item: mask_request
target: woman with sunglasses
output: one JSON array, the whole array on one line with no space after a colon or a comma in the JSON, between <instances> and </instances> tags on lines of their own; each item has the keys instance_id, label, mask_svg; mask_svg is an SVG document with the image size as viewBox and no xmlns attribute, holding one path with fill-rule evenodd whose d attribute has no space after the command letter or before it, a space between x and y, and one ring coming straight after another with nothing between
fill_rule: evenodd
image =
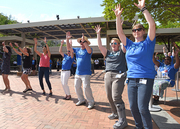
<instances>
[{"instance_id":1,"label":"woman with sunglasses","mask_svg":"<svg viewBox=\"0 0 180 129\"><path fill-rule=\"evenodd\" d=\"M52 89L51 84L49 80L49 76L50 60L51 54L47 43L46 40L46 36L44 39L44 43L46 44L43 48L43 53L40 53L37 49L37 40L38 39L34 38L35 45L34 50L40 57L39 70L39 80L41 88L43 91L42 95L43 94L44 95L46 94L44 89L43 80L43 75L45 75L45 79L47 84L50 91L49 96L52 96Z\"/></svg>"},{"instance_id":2,"label":"woman with sunglasses","mask_svg":"<svg viewBox=\"0 0 180 129\"><path fill-rule=\"evenodd\" d=\"M0 52L0 55L2 55L2 62L1 67L2 77L6 88L1 92L4 93L10 91L10 85L9 81L8 76L10 72L10 60L12 52L10 47L5 45L5 42L2 42L3 48L3 52Z\"/></svg>"},{"instance_id":3,"label":"woman with sunglasses","mask_svg":"<svg viewBox=\"0 0 180 129\"><path fill-rule=\"evenodd\" d=\"M32 66L31 58L30 56L31 50L29 47L25 47L22 49L23 48L19 47L17 43L15 43L16 47L21 51L19 51L13 47L12 43L10 43L10 45L16 53L22 57L23 65L23 72L21 76L22 81L25 83L26 87L26 89L22 92L25 93L28 91L32 91L32 88L30 82L28 78L28 75L31 74Z\"/></svg>"},{"instance_id":4,"label":"woman with sunglasses","mask_svg":"<svg viewBox=\"0 0 180 129\"><path fill-rule=\"evenodd\" d=\"M125 128L127 125L125 110L125 106L123 101L122 99L122 95L124 88L125 85L124 84L126 77L126 72L127 70L125 56L125 51L126 51L123 45L122 45L120 50L120 43L119 39L115 38L112 38L110 45L111 45L112 51L107 50L106 48L102 46L101 38L100 33L101 29L100 25L97 25L94 30L96 31L97 35L98 46L101 52L105 58L106 60L106 70L105 68L106 73L104 79L105 83L105 87L108 99L111 107L112 113L112 114L107 117L110 119L117 119L119 115L119 121L114 124L113 128L118 129L120 128L121 129Z\"/></svg>"},{"instance_id":5,"label":"woman with sunglasses","mask_svg":"<svg viewBox=\"0 0 180 129\"><path fill-rule=\"evenodd\" d=\"M141 11L144 14L145 18L149 25L148 32L146 39L144 39L145 31L144 27L140 24L134 25L132 30L132 34L135 39L135 42L134 42L127 38L123 32L121 22L121 14L123 10L124 9L120 7L120 3L116 6L115 10L113 10L116 16L116 27L117 33L119 37L126 49L126 58L128 69L127 73L128 81L127 80L128 88L128 96L131 112L135 120L136 129L143 129L143 125L145 129L152 129L152 122L151 115L148 108L150 99L152 92L154 80L156 73L152 59L153 57L154 49L156 41L155 34L155 23L151 15L145 6L145 0L138 0L138 4L134 3Z\"/></svg>"},{"instance_id":6,"label":"woman with sunglasses","mask_svg":"<svg viewBox=\"0 0 180 129\"><path fill-rule=\"evenodd\" d=\"M61 81L64 91L66 95L64 98L66 100L70 100L71 98L71 96L68 84L68 80L70 76L71 72L70 69L71 71L71 67L73 60L74 62L74 58L73 54L72 49L71 47L67 52L67 54L65 54L62 52L62 48L64 41L65 40L61 40L61 44L59 50L59 52L63 58L62 63L61 77Z\"/></svg>"}]
</instances>

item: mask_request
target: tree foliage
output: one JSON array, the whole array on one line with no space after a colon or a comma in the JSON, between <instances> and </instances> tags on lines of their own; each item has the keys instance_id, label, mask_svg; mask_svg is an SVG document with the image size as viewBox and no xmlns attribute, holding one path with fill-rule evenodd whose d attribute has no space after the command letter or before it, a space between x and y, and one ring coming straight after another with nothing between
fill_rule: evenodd
<instances>
[{"instance_id":1,"label":"tree foliage","mask_svg":"<svg viewBox=\"0 0 180 129\"><path fill-rule=\"evenodd\" d=\"M1 13L0 14L0 25L13 24L19 23L17 21L12 19L11 14L9 17L4 15ZM0 33L0 37L3 37L5 35L1 34Z\"/></svg>"},{"instance_id":2,"label":"tree foliage","mask_svg":"<svg viewBox=\"0 0 180 129\"><path fill-rule=\"evenodd\" d=\"M12 19L11 14L9 17L4 15L1 13L0 14L0 25L13 24L19 23L17 21Z\"/></svg>"},{"instance_id":3,"label":"tree foliage","mask_svg":"<svg viewBox=\"0 0 180 129\"><path fill-rule=\"evenodd\" d=\"M175 22L180 21L180 1L178 0L146 0L146 2L145 4L148 10L151 14L155 21L157 21L162 25L166 25L168 21ZM138 3L138 0L103 0L103 3L100 5L105 7L103 12L105 15L104 14L105 19L111 20L116 18L114 12L112 11L118 3L120 3L122 8L123 8L123 12L122 14L125 20L129 20L128 19L131 21L135 16L136 15L138 15L138 19L144 23L146 23L146 21L143 14L140 11L134 4L134 3Z\"/></svg>"}]
</instances>

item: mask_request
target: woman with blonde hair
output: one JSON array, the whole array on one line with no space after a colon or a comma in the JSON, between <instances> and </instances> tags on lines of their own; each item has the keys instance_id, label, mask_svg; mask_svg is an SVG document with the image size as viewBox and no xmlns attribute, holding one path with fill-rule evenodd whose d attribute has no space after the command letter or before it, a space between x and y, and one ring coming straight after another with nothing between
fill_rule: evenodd
<instances>
[{"instance_id":1,"label":"woman with blonde hair","mask_svg":"<svg viewBox=\"0 0 180 129\"><path fill-rule=\"evenodd\" d=\"M23 65L23 72L21 76L22 81L25 83L26 87L26 89L22 92L26 93L28 91L32 91L32 88L30 82L28 78L28 76L31 72L32 67L31 64L32 64L31 61L30 52L31 54L31 49L29 47L25 47L22 49L16 42L15 44L18 48L20 51L19 51L13 47L12 43L10 43L10 45L16 53L22 57Z\"/></svg>"},{"instance_id":2,"label":"woman with blonde hair","mask_svg":"<svg viewBox=\"0 0 180 129\"><path fill-rule=\"evenodd\" d=\"M121 23L121 14L123 10L123 7L122 9L119 3L113 11L114 11L116 16L116 27L117 33L121 41L125 47L126 49L126 58L128 69L127 73L128 83L128 96L131 112L133 116L135 121L136 129L143 129L143 127L146 129L152 129L152 122L151 115L148 108L149 107L149 103L152 92L154 80L156 73L154 66L153 60L154 49L156 41L155 35L156 33L155 23L151 15L145 6L145 0L138 0L138 4L134 3L140 10L143 14L149 26L147 36L144 40L145 30L143 26L144 25L138 24L132 27L132 34L135 39L135 42L134 42L127 38L123 32L122 26Z\"/></svg>"},{"instance_id":3,"label":"woman with blonde hair","mask_svg":"<svg viewBox=\"0 0 180 129\"><path fill-rule=\"evenodd\" d=\"M97 25L95 28L97 35L98 46L101 52L102 53L106 60L106 64L105 71L106 73L104 79L105 83L105 87L107 95L111 108L112 114L107 117L110 119L115 119L119 118L119 121L114 124L113 127L113 128L118 129L122 129L126 127L127 125L124 102L122 99L122 95L124 88L124 83L126 79L126 73L127 69L126 64L125 53L126 51L123 45L121 45L120 46L120 42L118 38L112 38L110 45L112 50L111 51L102 46L101 38L100 33L101 29L100 25Z\"/></svg>"}]
</instances>

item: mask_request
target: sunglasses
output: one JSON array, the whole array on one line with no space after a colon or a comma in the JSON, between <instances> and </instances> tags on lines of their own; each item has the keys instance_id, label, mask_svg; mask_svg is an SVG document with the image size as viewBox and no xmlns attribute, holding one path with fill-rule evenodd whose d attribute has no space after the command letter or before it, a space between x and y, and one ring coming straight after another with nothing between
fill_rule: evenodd
<instances>
[{"instance_id":1,"label":"sunglasses","mask_svg":"<svg viewBox=\"0 0 180 129\"><path fill-rule=\"evenodd\" d=\"M86 41L82 42L80 39L80 43L84 43L88 41Z\"/></svg>"},{"instance_id":2,"label":"sunglasses","mask_svg":"<svg viewBox=\"0 0 180 129\"><path fill-rule=\"evenodd\" d=\"M137 29L133 29L132 32L138 32L142 30L144 28L139 28Z\"/></svg>"},{"instance_id":3,"label":"sunglasses","mask_svg":"<svg viewBox=\"0 0 180 129\"><path fill-rule=\"evenodd\" d=\"M171 60L169 59L164 59L167 60Z\"/></svg>"},{"instance_id":4,"label":"sunglasses","mask_svg":"<svg viewBox=\"0 0 180 129\"><path fill-rule=\"evenodd\" d=\"M69 52L71 51L66 51Z\"/></svg>"},{"instance_id":5,"label":"sunglasses","mask_svg":"<svg viewBox=\"0 0 180 129\"><path fill-rule=\"evenodd\" d=\"M119 44L115 42L116 43L110 43L110 45L114 45L112 44L116 45Z\"/></svg>"}]
</instances>

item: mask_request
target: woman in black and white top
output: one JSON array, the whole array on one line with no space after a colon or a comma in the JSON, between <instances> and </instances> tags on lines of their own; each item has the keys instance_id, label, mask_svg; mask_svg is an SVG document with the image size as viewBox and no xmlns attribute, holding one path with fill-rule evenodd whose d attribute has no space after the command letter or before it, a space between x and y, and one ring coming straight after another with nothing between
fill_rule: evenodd
<instances>
[{"instance_id":1,"label":"woman in black and white top","mask_svg":"<svg viewBox=\"0 0 180 129\"><path fill-rule=\"evenodd\" d=\"M32 66L31 67L31 63L32 65L30 56L31 50L31 49L27 47L24 47L22 50L21 46L20 48L16 42L15 44L18 48L20 51L20 53L17 49L16 50L10 42L10 45L16 53L22 57L23 67L23 72L21 78L24 83L25 83L26 87L26 89L22 92L26 93L28 91L32 91L32 86L31 88L30 82L28 78L28 76L31 72L31 68Z\"/></svg>"}]
</instances>

